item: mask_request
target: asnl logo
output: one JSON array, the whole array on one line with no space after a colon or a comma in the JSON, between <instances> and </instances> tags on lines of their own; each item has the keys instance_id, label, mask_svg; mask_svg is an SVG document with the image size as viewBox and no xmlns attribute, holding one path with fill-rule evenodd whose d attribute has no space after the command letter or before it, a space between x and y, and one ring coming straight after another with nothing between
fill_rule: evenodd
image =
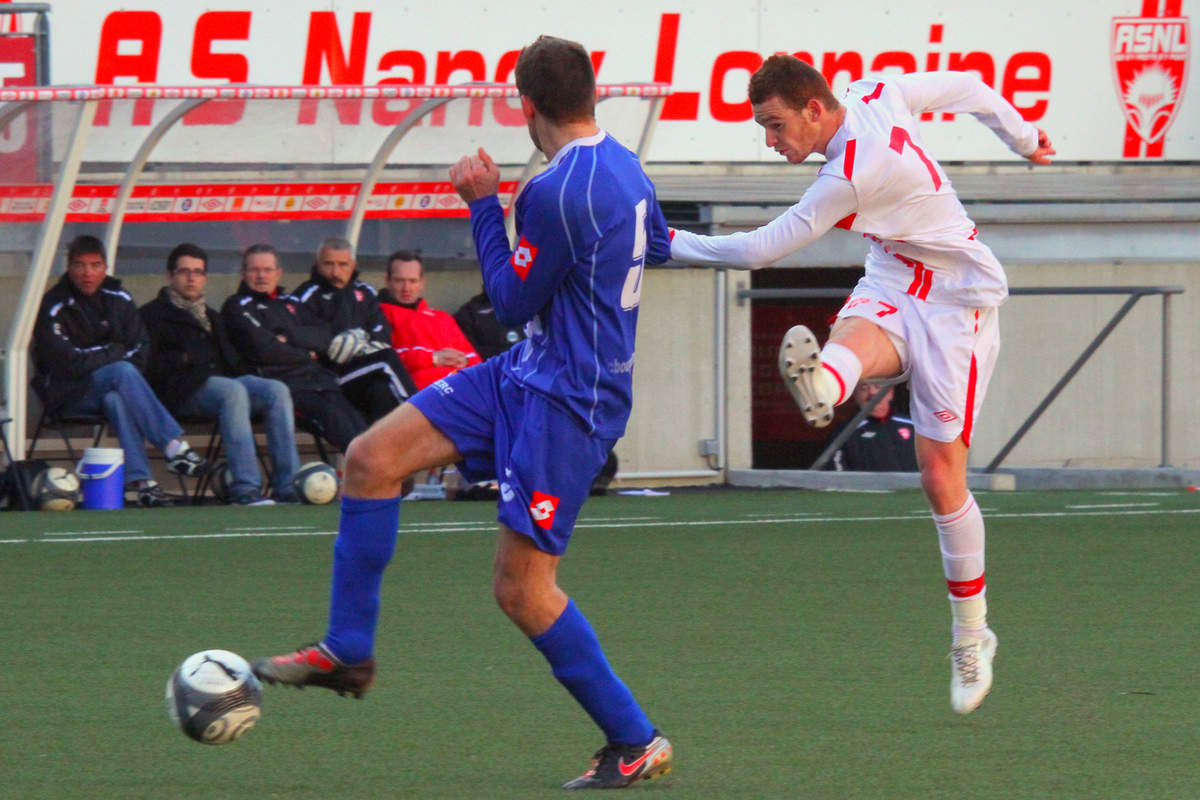
<instances>
[{"instance_id":1,"label":"asnl logo","mask_svg":"<svg viewBox=\"0 0 1200 800\"><path fill-rule=\"evenodd\" d=\"M1180 15L1182 0L1145 0L1142 17L1118 17L1112 19L1111 38L1111 55L1115 88L1126 122L1123 155L1128 158L1146 157L1163 158L1166 133L1176 118L1184 97L1190 52L1190 26L1188 17Z\"/></svg>"}]
</instances>

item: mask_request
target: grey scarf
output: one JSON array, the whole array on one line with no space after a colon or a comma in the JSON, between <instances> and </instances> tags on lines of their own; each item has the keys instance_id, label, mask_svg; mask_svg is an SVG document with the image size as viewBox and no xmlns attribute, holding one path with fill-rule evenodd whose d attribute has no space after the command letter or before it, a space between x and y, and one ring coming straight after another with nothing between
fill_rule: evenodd
<instances>
[{"instance_id":1,"label":"grey scarf","mask_svg":"<svg viewBox=\"0 0 1200 800\"><path fill-rule=\"evenodd\" d=\"M193 301L189 301L184 298L172 287L167 287L169 299L174 306L187 312L209 333L213 332L211 322L207 315L206 301L203 295Z\"/></svg>"}]
</instances>

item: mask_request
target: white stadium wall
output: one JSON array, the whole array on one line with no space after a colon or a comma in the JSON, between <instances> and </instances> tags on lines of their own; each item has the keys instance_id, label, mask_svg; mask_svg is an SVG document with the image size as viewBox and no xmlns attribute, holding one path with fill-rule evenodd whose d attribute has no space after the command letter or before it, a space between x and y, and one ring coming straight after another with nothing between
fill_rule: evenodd
<instances>
[{"instance_id":1,"label":"white stadium wall","mask_svg":"<svg viewBox=\"0 0 1200 800\"><path fill-rule=\"evenodd\" d=\"M1115 160L1146 155L1126 148L1126 140L1162 142L1161 158L1200 159L1200 101L1187 91L1192 78L1190 0L1011 0L1005 3L930 4L919 0L864 0L849 10L840 4L749 4L743 7L701 2L592 3L478 2L396 4L382 0L294 0L232 0L217 10L198 0L135 4L96 0L56 0L51 5L51 75L54 83L204 83L307 84L444 83L509 80L515 51L541 32L577 39L597 55L601 83L667 81L677 91L667 105L648 160L660 162L773 161L774 155L763 147L746 102L746 79L764 56L781 51L802 54L827 73L837 91L854 78L929 69L973 69L1040 126L1054 131L1058 149L1072 160ZM938 119L924 126L923 139L943 161L1014 159L996 139L969 132L970 121ZM1169 119L1165 137L1154 138Z\"/></svg>"},{"instance_id":2,"label":"white stadium wall","mask_svg":"<svg viewBox=\"0 0 1200 800\"><path fill-rule=\"evenodd\" d=\"M1013 177L1020 160L973 119L929 119L921 126L925 144L945 164L965 162L967 178L986 180L993 169L1008 176L1003 197L977 193L976 201L1004 205L1037 198L1045 205L1076 177L1173 165L1196 186L1169 199L1200 209L1200 91L1193 80L1191 11L1200 0L1011 0L1007 3L932 5L914 0L864 0L849 11L836 4L752 4L739 8L699 2L590 4L496 3L399 4L377 0L230 0L217 10L198 0L167 3L54 0L50 19L53 84L351 84L510 81L515 51L542 32L578 39L593 52L601 83L664 81L673 84L647 158L651 176L715 185L711 196L688 198L699 205L733 203L720 180L733 175L750 225L783 200L753 195L754 176L797 176L796 198L811 179L813 167L789 167L763 146L746 101L746 79L764 56L784 50L810 58L841 89L852 79L915 69L972 69L1053 137L1063 168L1027 192ZM718 439L728 468L751 468L751 359L751 303L737 303L738 272L648 270L642 299L633 419L618 449L623 474L717 480L700 442ZM1191 401L1200 387L1200 246L1195 232L1159 252L1148 234L1144 253L1122 250L1124 218L1093 225L1078 251L1053 220L979 229L1006 265L1013 286L1183 285L1187 293L1172 300L1172 462L1200 468L1200 433ZM1162 404L1158 395L1161 301L1149 297L1141 302L1005 463L1042 466L1158 466ZM1044 299L1012 298L1000 315L1004 349L976 434L972 466L986 465L1121 302L1119 297ZM360 162L391 125L388 104L365 101L356 114L311 120L332 131L339 146L314 155L302 136L240 142L228 157L290 164ZM404 150L405 163L440 171L471 136L430 125L428 144ZM431 280L431 302L450 310L478 290L477 274L453 269ZM0 325L11 320L26 255L0 252ZM834 235L814 249L826 262L788 264L793 267L861 265L860 241ZM190 130L181 124L155 157L187 162ZM127 276L136 300L149 300L161 279L149 274ZM133 146L151 125L134 114L97 136L134 131ZM214 291L232 290L232 275L214 279ZM0 54L0 82L16 75ZM20 144L0 136L0 155ZM287 130L310 121L289 118Z\"/></svg>"}]
</instances>

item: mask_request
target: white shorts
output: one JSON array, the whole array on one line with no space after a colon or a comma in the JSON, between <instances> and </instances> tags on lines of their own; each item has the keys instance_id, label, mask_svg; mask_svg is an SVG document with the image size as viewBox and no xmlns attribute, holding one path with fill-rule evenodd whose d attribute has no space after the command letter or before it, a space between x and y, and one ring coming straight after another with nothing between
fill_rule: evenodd
<instances>
[{"instance_id":1,"label":"white shorts","mask_svg":"<svg viewBox=\"0 0 1200 800\"><path fill-rule=\"evenodd\" d=\"M863 277L859 282L838 314L838 318L861 317L881 327L893 342L901 359L902 370L910 376L911 416L917 433L933 440L951 443L960 435L969 447L974 426L995 366L1000 344L997 309L929 303L899 290L880 286Z\"/></svg>"}]
</instances>

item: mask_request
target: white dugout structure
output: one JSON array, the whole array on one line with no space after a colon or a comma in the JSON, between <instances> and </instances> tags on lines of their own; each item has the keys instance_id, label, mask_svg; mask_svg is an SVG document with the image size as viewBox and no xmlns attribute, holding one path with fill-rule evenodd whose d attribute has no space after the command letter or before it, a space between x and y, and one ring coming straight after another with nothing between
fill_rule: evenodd
<instances>
[{"instance_id":1,"label":"white dugout structure","mask_svg":"<svg viewBox=\"0 0 1200 800\"><path fill-rule=\"evenodd\" d=\"M12 145L0 154L0 319L8 322L4 361L6 430L16 458L24 458L30 407L28 346L40 297L62 270L64 224L73 221L97 225L119 278L122 226L150 221L179 226L176 241L188 240L190 222L336 221L346 238L357 242L365 220L379 218L463 219L465 210L446 181L445 166L484 145L502 166L502 201L507 204L542 165L514 111L516 89L507 84L459 86L247 87L115 87L0 89L0 136ZM1017 290L1000 315L1004 348L976 436L971 461L979 485L1002 487L1032 480L1046 486L1050 469L1066 485L1178 485L1198 482L1200 435L1192 398L1200 384L1200 343L1195 324L1200 306L1200 168L1194 163L1069 164L1034 170L1018 164L945 164L984 240L995 250ZM752 386L775 377L753 374L752 310L758 302L812 295L813 289L755 289L747 272L667 268L647 270L642 299L634 416L619 449L622 479L636 482L828 485L830 476L753 470ZM699 230L718 233L751 228L772 218L804 192L816 165L650 164L661 201L694 216L687 223ZM643 156L649 151L666 84L624 84L601 86L600 123ZM864 248L858 237L837 231L779 266L790 270L851 270L861 265ZM478 274L465 271L441 273L435 305L452 308L478 289ZM150 299L163 281L158 273L129 277L127 286L140 304ZM913 476L897 476L871 485L916 485ZM852 284L853 277L821 288L830 297ZM346 125L358 113L388 125ZM1102 468L1085 475L1070 468Z\"/></svg>"}]
</instances>

